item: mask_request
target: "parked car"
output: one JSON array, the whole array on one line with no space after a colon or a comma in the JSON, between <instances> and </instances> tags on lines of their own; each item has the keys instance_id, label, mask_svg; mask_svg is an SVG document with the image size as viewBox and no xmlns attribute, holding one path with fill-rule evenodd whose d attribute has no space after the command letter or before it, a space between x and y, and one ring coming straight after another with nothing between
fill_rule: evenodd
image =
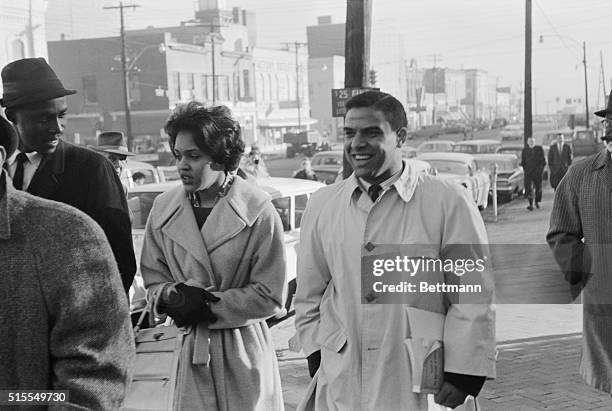
<instances>
[{"instance_id":1,"label":"parked car","mask_svg":"<svg viewBox=\"0 0 612 411\"><path fill-rule=\"evenodd\" d=\"M434 138L444 134L444 127L440 124L431 125L423 126L419 129L408 132L408 139L421 138Z\"/></svg>"},{"instance_id":2,"label":"parked car","mask_svg":"<svg viewBox=\"0 0 612 411\"><path fill-rule=\"evenodd\" d=\"M521 160L522 152L524 145L522 144L513 144L511 145L505 145L499 148L495 153L502 154L512 154L516 156L520 165ZM543 177L542 175L543 180L548 180L549 171L547 163L543 171ZM545 159L546 162L549 149L549 146L542 146L543 150Z\"/></svg>"},{"instance_id":3,"label":"parked car","mask_svg":"<svg viewBox=\"0 0 612 411\"><path fill-rule=\"evenodd\" d=\"M453 134L464 133L470 131L471 127L464 123L456 121L449 121L451 122L447 122L444 128L444 133L447 134Z\"/></svg>"},{"instance_id":4,"label":"parked car","mask_svg":"<svg viewBox=\"0 0 612 411\"><path fill-rule=\"evenodd\" d=\"M308 201L312 193L325 186L324 184L313 181L271 177L257 180L257 185L270 195L272 202L280 216L283 224L285 249L287 265L287 277L289 292L284 307L289 311L292 303L296 287L297 248L299 243L301 220ZM155 199L160 194L181 184L180 180L171 182L133 186L128 192L128 205L134 216L132 224L132 232L136 261L139 262L143 243L145 225ZM145 290L139 266L130 292L130 307L132 314L142 311L145 305Z\"/></svg>"},{"instance_id":5,"label":"parked car","mask_svg":"<svg viewBox=\"0 0 612 411\"><path fill-rule=\"evenodd\" d=\"M496 180L497 196L500 201L510 201L515 196L521 196L524 192L524 173L523 169L519 164L519 160L515 154L482 154L480 155L475 155L475 160L479 169L484 170L493 170L493 165L497 165L497 175ZM491 190L491 195L495 194Z\"/></svg>"},{"instance_id":6,"label":"parked car","mask_svg":"<svg viewBox=\"0 0 612 411\"><path fill-rule=\"evenodd\" d=\"M340 150L336 150L332 151L329 151L317 153L312 157L311 164L313 170L316 174L319 181L327 184L331 184L335 181L339 171L343 165L343 158L344 152Z\"/></svg>"},{"instance_id":7,"label":"parked car","mask_svg":"<svg viewBox=\"0 0 612 411\"><path fill-rule=\"evenodd\" d=\"M500 142L496 140L484 139L476 139L478 140L473 140L456 142L453 147L453 152L463 153L470 154L482 154L495 153L497 149L501 146Z\"/></svg>"},{"instance_id":8,"label":"parked car","mask_svg":"<svg viewBox=\"0 0 612 411\"><path fill-rule=\"evenodd\" d=\"M409 146L404 145L401 147L402 153L402 157L408 159L416 157L418 153L417 152L416 148Z\"/></svg>"},{"instance_id":9,"label":"parked car","mask_svg":"<svg viewBox=\"0 0 612 411\"><path fill-rule=\"evenodd\" d=\"M455 181L469 190L475 202L479 209L485 209L488 204L488 196L490 188L490 177L487 171L479 169L474 156L469 154L450 152L432 152L418 155L416 159L428 162L436 171L438 177Z\"/></svg>"},{"instance_id":10,"label":"parked car","mask_svg":"<svg viewBox=\"0 0 612 411\"><path fill-rule=\"evenodd\" d=\"M288 132L283 135L283 141L287 144L286 153L287 158L293 158L296 154L300 153L307 157L311 157L318 151L325 151L329 150L329 145L319 132L316 130L310 130L308 131L302 131L298 133L294 133Z\"/></svg>"},{"instance_id":11,"label":"parked car","mask_svg":"<svg viewBox=\"0 0 612 411\"><path fill-rule=\"evenodd\" d=\"M600 151L604 148L604 143L600 140L598 131L591 129L580 129L576 128L574 134L572 142L572 148L574 157L587 156L594 154Z\"/></svg>"},{"instance_id":12,"label":"parked car","mask_svg":"<svg viewBox=\"0 0 612 411\"><path fill-rule=\"evenodd\" d=\"M129 188L133 187L137 184L133 180L133 175L138 172L143 174L145 177L144 184L151 184L160 182L159 175L157 169L152 165L148 163L136 161L129 159L126 162L121 174L120 179L125 186Z\"/></svg>"},{"instance_id":13,"label":"parked car","mask_svg":"<svg viewBox=\"0 0 612 411\"><path fill-rule=\"evenodd\" d=\"M522 124L508 124L502 128L500 133L501 137L501 143L513 143L522 141L524 134L524 129Z\"/></svg>"},{"instance_id":14,"label":"parked car","mask_svg":"<svg viewBox=\"0 0 612 411\"><path fill-rule=\"evenodd\" d=\"M453 151L454 142L450 140L437 140L435 141L427 141L422 143L418 146L416 150L418 155L427 152L449 152Z\"/></svg>"},{"instance_id":15,"label":"parked car","mask_svg":"<svg viewBox=\"0 0 612 411\"><path fill-rule=\"evenodd\" d=\"M166 182L175 181L180 179L180 174L179 176L178 170L176 166L159 166L158 165L157 170L159 177L160 182Z\"/></svg>"}]
</instances>

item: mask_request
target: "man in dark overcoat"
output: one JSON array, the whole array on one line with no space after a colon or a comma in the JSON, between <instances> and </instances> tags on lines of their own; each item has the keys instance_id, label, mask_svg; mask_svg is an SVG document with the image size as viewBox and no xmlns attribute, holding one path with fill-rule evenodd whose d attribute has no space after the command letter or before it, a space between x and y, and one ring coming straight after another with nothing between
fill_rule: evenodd
<instances>
[{"instance_id":1,"label":"man in dark overcoat","mask_svg":"<svg viewBox=\"0 0 612 411\"><path fill-rule=\"evenodd\" d=\"M66 96L77 92L65 88L52 69L43 58L28 58L11 62L2 69L3 95L0 103L5 109L6 116L15 126L20 135L18 149L7 161L9 173L15 187L37 196L65 203L80 209L94 219L103 229L111 246L127 293L131 286L136 270L128 207L121 183L111 163L101 155L91 150L68 143L61 139L65 125L64 120L67 109Z\"/></svg>"},{"instance_id":2,"label":"man in dark overcoat","mask_svg":"<svg viewBox=\"0 0 612 411\"><path fill-rule=\"evenodd\" d=\"M600 390L612 393L612 277L609 272L612 265L612 228L610 211L611 207L612 179L612 95L606 109L595 112L597 116L604 117L605 133L603 137L606 147L602 151L574 164L560 182L555 194L547 240L575 296L582 292L583 314L583 337L580 373L588 384Z\"/></svg>"},{"instance_id":3,"label":"man in dark overcoat","mask_svg":"<svg viewBox=\"0 0 612 411\"><path fill-rule=\"evenodd\" d=\"M542 174L546 163L544 153L542 147L538 145L535 145L535 139L531 136L527 141L528 145L522 150L520 164L523 168L524 172L524 180L525 194L529 203L527 209L531 211L533 210L534 193L533 192L535 187L535 205L537 209L542 199Z\"/></svg>"},{"instance_id":4,"label":"man in dark overcoat","mask_svg":"<svg viewBox=\"0 0 612 411\"><path fill-rule=\"evenodd\" d=\"M2 278L0 285L0 337L0 390L67 390L68 394L63 403L50 408L67 409L118 410L123 402L135 355L133 337L129 318L127 301L116 265L106 238L100 227L90 217L70 206L36 197L14 188L2 165L6 157L17 148L17 135L11 124L0 115L0 271Z\"/></svg>"},{"instance_id":5,"label":"man in dark overcoat","mask_svg":"<svg viewBox=\"0 0 612 411\"><path fill-rule=\"evenodd\" d=\"M548 154L548 161L550 172L550 183L552 188L556 190L559 183L566 173L572 162L572 152L570 146L564 142L564 136L560 132L557 136L557 141L551 145Z\"/></svg>"}]
</instances>

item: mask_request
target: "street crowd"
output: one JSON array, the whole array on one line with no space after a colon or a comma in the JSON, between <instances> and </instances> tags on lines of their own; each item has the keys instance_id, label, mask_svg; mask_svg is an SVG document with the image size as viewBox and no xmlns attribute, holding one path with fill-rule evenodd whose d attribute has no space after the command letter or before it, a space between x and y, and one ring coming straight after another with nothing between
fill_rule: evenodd
<instances>
[{"instance_id":1,"label":"street crowd","mask_svg":"<svg viewBox=\"0 0 612 411\"><path fill-rule=\"evenodd\" d=\"M0 390L65 390L70 394L61 408L107 410L141 407L166 393L170 410L283 410L282 382L267 319L282 312L287 290L283 224L268 196L249 180L252 175L269 175L255 146L246 157L240 126L225 106L209 107L194 101L176 106L164 126L182 183L157 197L147 220L139 266L147 293L147 312L165 323L147 344L159 343L166 332L181 340L175 347L175 372L163 389L138 390L141 368L160 362L149 349L139 349L144 323L133 329L127 297L137 269L126 191L119 178L125 159L131 155L121 132L109 131L99 134L97 147L81 147L62 140L68 95L72 95L43 58L15 60L2 69L4 117L0 116L0 263L2 270L0 325ZM496 377L494 284L490 267L469 278L450 272L437 272L440 281L448 284L477 283L483 289L478 302L466 302L454 292L406 295L400 304L381 304L381 294L362 290L362 259L383 252L385 244L418 245L424 258L480 260L487 256L487 233L479 211L463 186L417 171L400 153L408 132L405 109L397 99L382 91L367 91L346 102L344 150L354 174L313 194L302 217L295 303L296 338L307 359L311 381L299 410L379 410L478 409L478 395L486 381ZM571 166L571 152L561 136L549 151L550 180L556 191L549 232L546 238L575 295L582 293L584 308L584 339L581 371L586 382L604 391L612 392L612 311L606 299L612 284L605 274L612 256L603 245L611 241L609 192L612 182L612 97L607 108L595 114L604 118L606 149ZM541 202L542 171L546 163L542 149L531 138L521 157L530 211ZM315 179L308 159L296 178Z\"/></svg>"}]
</instances>

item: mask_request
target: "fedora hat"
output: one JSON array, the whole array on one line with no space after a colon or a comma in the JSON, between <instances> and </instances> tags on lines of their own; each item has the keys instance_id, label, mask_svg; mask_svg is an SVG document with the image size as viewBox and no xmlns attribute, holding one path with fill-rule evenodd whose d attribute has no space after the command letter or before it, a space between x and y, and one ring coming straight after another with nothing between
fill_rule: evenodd
<instances>
[{"instance_id":1,"label":"fedora hat","mask_svg":"<svg viewBox=\"0 0 612 411\"><path fill-rule=\"evenodd\" d=\"M594 114L597 116L602 117L606 117L607 114L612 114L612 93L611 91L608 101L607 106L605 109L597 111Z\"/></svg>"},{"instance_id":2,"label":"fedora hat","mask_svg":"<svg viewBox=\"0 0 612 411\"><path fill-rule=\"evenodd\" d=\"M75 94L76 90L71 90L65 89L62 83L53 70L43 58L26 58L11 62L4 67L1 72L1 76L3 85L3 95L0 101L0 105L7 108L12 108L54 99L65 96Z\"/></svg>"},{"instance_id":3,"label":"fedora hat","mask_svg":"<svg viewBox=\"0 0 612 411\"><path fill-rule=\"evenodd\" d=\"M97 146L88 146L88 147L97 151L127 156L132 156L136 154L129 152L123 132L113 131L108 132L101 132L98 136Z\"/></svg>"}]
</instances>

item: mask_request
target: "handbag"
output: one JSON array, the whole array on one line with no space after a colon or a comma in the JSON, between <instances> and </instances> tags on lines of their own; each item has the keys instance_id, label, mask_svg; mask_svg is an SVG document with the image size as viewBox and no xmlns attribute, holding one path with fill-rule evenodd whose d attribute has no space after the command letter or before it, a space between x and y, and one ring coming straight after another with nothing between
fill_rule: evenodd
<instances>
[{"instance_id":1,"label":"handbag","mask_svg":"<svg viewBox=\"0 0 612 411\"><path fill-rule=\"evenodd\" d=\"M151 298L134 328L136 351L136 358L131 381L128 387L122 410L126 411L149 410L172 411L177 410L177 380L179 368L179 360L185 335L190 334L191 328L180 328L173 324L169 317L164 325L144 329L140 328L148 312L150 321L154 318L153 302L156 298Z\"/></svg>"}]
</instances>

